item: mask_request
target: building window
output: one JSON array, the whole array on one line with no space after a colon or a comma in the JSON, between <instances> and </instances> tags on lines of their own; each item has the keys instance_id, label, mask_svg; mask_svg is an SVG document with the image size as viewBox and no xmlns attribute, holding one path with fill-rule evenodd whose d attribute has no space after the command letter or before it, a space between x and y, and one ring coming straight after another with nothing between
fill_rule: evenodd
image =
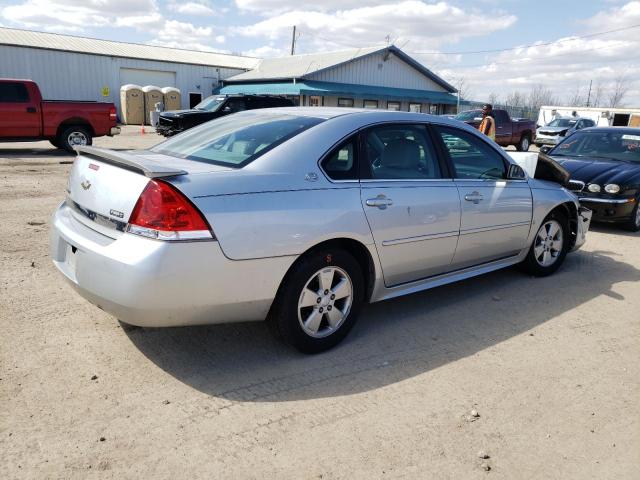
<instances>
[{"instance_id":1,"label":"building window","mask_svg":"<svg viewBox=\"0 0 640 480\"><path fill-rule=\"evenodd\" d=\"M409 106L409 110L407 111L411 112L420 113L421 111L421 104L419 103L410 103Z\"/></svg>"},{"instance_id":2,"label":"building window","mask_svg":"<svg viewBox=\"0 0 640 480\"><path fill-rule=\"evenodd\" d=\"M436 105L432 104L431 106L430 104L430 108L429 112L433 115L437 115L438 113L438 105Z\"/></svg>"},{"instance_id":3,"label":"building window","mask_svg":"<svg viewBox=\"0 0 640 480\"><path fill-rule=\"evenodd\" d=\"M310 96L309 99L309 106L318 107L322 105L322 98L319 96Z\"/></svg>"},{"instance_id":4,"label":"building window","mask_svg":"<svg viewBox=\"0 0 640 480\"><path fill-rule=\"evenodd\" d=\"M367 109L377 109L378 107L378 101L376 100L364 100L363 105L364 108Z\"/></svg>"},{"instance_id":5,"label":"building window","mask_svg":"<svg viewBox=\"0 0 640 480\"><path fill-rule=\"evenodd\" d=\"M354 100L349 98L338 98L338 107L353 107L354 105Z\"/></svg>"},{"instance_id":6,"label":"building window","mask_svg":"<svg viewBox=\"0 0 640 480\"><path fill-rule=\"evenodd\" d=\"M388 102L387 103L387 110L398 111L400 110L401 106L400 102L390 101Z\"/></svg>"}]
</instances>

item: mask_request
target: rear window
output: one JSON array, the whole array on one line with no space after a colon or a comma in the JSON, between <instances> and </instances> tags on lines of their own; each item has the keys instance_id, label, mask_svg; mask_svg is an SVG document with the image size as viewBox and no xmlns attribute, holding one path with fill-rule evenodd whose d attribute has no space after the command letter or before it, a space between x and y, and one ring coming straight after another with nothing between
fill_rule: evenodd
<instances>
[{"instance_id":1,"label":"rear window","mask_svg":"<svg viewBox=\"0 0 640 480\"><path fill-rule=\"evenodd\" d=\"M302 132L322 122L321 118L308 117L279 113L271 113L248 111L244 113L224 117L208 122L176 136L154 147L151 151L186 159L235 168L241 168L265 153Z\"/></svg>"}]
</instances>

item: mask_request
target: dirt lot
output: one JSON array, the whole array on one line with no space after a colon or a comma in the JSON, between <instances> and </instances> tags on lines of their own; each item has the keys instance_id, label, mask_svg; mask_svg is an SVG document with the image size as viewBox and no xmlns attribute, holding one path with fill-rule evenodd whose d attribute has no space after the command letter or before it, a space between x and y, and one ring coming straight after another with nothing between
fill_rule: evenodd
<instances>
[{"instance_id":1,"label":"dirt lot","mask_svg":"<svg viewBox=\"0 0 640 480\"><path fill-rule=\"evenodd\" d=\"M297 354L273 340L264 324L124 331L115 319L84 301L66 285L51 263L47 251L49 217L62 197L72 157L52 150L44 143L0 146L0 317L2 336L0 355L0 478L282 478L289 479L379 478L640 479L640 235L597 226L582 251L569 256L561 272L547 279L533 279L511 269L415 295L366 307L356 328L344 344L329 353L311 357ZM153 144L159 137L127 129L119 139L98 139L95 144L125 149ZM490 458L478 458L481 450Z\"/></svg>"}]
</instances>

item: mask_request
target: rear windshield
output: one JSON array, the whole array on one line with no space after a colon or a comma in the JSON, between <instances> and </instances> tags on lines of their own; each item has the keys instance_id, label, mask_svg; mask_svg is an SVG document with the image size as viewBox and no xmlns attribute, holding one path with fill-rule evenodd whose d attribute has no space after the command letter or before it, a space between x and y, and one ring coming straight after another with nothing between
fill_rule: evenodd
<instances>
[{"instance_id":1,"label":"rear windshield","mask_svg":"<svg viewBox=\"0 0 640 480\"><path fill-rule=\"evenodd\" d=\"M154 147L151 151L181 158L207 163L235 168L241 168L273 148L323 121L324 119L272 112L259 111L259 113L247 112L226 116L203 124L178 135Z\"/></svg>"}]
</instances>

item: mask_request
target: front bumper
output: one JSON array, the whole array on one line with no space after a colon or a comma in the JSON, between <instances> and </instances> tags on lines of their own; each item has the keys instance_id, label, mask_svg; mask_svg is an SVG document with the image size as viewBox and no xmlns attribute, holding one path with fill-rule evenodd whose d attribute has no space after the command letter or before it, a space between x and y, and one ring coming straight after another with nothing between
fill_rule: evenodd
<instances>
[{"instance_id":1,"label":"front bumper","mask_svg":"<svg viewBox=\"0 0 640 480\"><path fill-rule=\"evenodd\" d=\"M118 135L121 133L121 128L119 127L112 127L110 130L109 136L113 136Z\"/></svg>"},{"instance_id":2,"label":"front bumper","mask_svg":"<svg viewBox=\"0 0 640 480\"><path fill-rule=\"evenodd\" d=\"M625 222L631 219L635 207L637 203L636 198L615 198L591 197L579 196L580 204L585 206L593 212L593 221L600 222Z\"/></svg>"},{"instance_id":3,"label":"front bumper","mask_svg":"<svg viewBox=\"0 0 640 480\"><path fill-rule=\"evenodd\" d=\"M147 327L161 327L263 320L266 316L282 279L295 258L284 257L239 261L226 259L217 241L183 242L165 242L123 233L116 239L102 235L76 220L64 202L53 215L50 243L51 254L54 264L79 294L97 306L127 323Z\"/></svg>"},{"instance_id":4,"label":"front bumper","mask_svg":"<svg viewBox=\"0 0 640 480\"><path fill-rule=\"evenodd\" d=\"M586 207L580 206L578 210L578 214L576 230L576 240L573 246L572 250L576 250L580 248L586 241L586 235L589 230L592 217L592 211Z\"/></svg>"},{"instance_id":5,"label":"front bumper","mask_svg":"<svg viewBox=\"0 0 640 480\"><path fill-rule=\"evenodd\" d=\"M541 134L536 134L535 143L537 145L557 145L564 137L558 136L560 135L553 136Z\"/></svg>"}]
</instances>

